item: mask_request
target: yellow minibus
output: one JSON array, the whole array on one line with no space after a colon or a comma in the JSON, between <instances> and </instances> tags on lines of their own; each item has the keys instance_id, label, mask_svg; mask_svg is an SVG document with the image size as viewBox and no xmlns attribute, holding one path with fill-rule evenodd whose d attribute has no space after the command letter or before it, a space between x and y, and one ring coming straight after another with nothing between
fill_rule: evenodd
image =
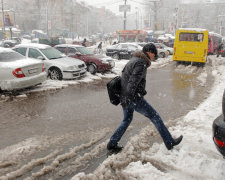
<instances>
[{"instance_id":1,"label":"yellow minibus","mask_svg":"<svg viewBox=\"0 0 225 180\"><path fill-rule=\"evenodd\" d=\"M179 28L176 32L176 34L174 44L173 57L173 61L181 61L194 62L205 63L207 58L208 46L208 30L204 29L196 28Z\"/></svg>"}]
</instances>

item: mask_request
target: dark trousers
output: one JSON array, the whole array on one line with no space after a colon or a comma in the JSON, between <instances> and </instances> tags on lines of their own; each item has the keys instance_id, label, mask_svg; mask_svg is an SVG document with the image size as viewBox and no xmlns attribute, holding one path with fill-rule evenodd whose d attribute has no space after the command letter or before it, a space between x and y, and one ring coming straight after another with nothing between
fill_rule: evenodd
<instances>
[{"instance_id":1,"label":"dark trousers","mask_svg":"<svg viewBox=\"0 0 225 180\"><path fill-rule=\"evenodd\" d=\"M113 147L117 145L123 135L130 124L133 118L133 116L134 110L149 118L155 126L160 134L165 144L168 149L171 148L172 145L174 141L170 133L164 124L161 118L157 112L154 109L145 99L142 99L136 102L132 102L129 106L125 107L123 107L124 118L123 120L110 139L109 143L108 144L109 147Z\"/></svg>"}]
</instances>

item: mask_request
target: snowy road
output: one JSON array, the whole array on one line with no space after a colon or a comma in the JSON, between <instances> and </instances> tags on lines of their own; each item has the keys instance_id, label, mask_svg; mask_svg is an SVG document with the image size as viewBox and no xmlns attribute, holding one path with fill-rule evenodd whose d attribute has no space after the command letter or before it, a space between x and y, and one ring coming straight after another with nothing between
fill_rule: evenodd
<instances>
[{"instance_id":1,"label":"snowy road","mask_svg":"<svg viewBox=\"0 0 225 180\"><path fill-rule=\"evenodd\" d=\"M11 101L1 102L0 107L1 118L0 125L1 129L0 133L1 137L0 150L0 179L44 179L48 178L57 179L68 179L79 172L91 173L106 157L105 146L109 137L121 120L121 108L112 106L108 101L105 84L108 80L103 79L77 85L73 85L61 90L46 91L35 93L19 98L15 98ZM198 104L206 98L212 83L211 73L213 69L209 66L202 68L179 66L174 70L174 65L165 63L168 65L164 67L157 65L148 74L148 82L147 87L149 95L146 97L160 113L169 126L174 125L179 117L196 108ZM131 138L131 134L138 134L140 129L151 123L139 115L135 116L132 125L124 138L124 143ZM140 151L148 149L158 138L157 134L151 125L149 130L144 129L141 135L145 143L141 144ZM128 162L122 162L120 166L125 167ZM131 152L127 153L134 157L134 161L138 160Z\"/></svg>"}]
</instances>

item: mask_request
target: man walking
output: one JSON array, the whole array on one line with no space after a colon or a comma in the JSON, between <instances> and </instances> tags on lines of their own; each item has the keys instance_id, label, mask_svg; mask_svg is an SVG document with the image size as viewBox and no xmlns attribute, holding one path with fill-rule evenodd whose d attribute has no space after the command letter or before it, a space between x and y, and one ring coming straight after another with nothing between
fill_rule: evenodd
<instances>
[{"instance_id":1,"label":"man walking","mask_svg":"<svg viewBox=\"0 0 225 180\"><path fill-rule=\"evenodd\" d=\"M102 52L102 42L100 42L97 48L98 48L98 53L101 54Z\"/></svg>"},{"instance_id":2,"label":"man walking","mask_svg":"<svg viewBox=\"0 0 225 180\"><path fill-rule=\"evenodd\" d=\"M218 58L220 54L221 56L221 51L223 48L223 43L220 43L217 48L217 56Z\"/></svg>"},{"instance_id":3,"label":"man walking","mask_svg":"<svg viewBox=\"0 0 225 180\"><path fill-rule=\"evenodd\" d=\"M147 93L145 89L147 68L151 65L151 61L157 58L157 50L154 44L150 43L143 47L142 51L138 51L134 53L133 57L131 59L126 65L122 71L121 82L121 88L120 101L123 109L124 119L111 137L109 143L108 141L107 149L113 153L116 153L121 151L123 147L119 146L118 147L118 143L133 119L133 114L135 110L150 119L157 129L161 136L167 149L170 150L181 142L183 137L182 135L176 139L173 139L170 133L164 124L160 116L154 109L144 98Z\"/></svg>"}]
</instances>

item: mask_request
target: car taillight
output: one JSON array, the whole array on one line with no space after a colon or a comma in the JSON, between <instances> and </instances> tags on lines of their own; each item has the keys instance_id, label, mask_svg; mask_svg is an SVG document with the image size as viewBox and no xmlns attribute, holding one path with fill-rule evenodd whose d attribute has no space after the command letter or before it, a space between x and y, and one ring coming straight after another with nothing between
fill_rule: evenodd
<instances>
[{"instance_id":1,"label":"car taillight","mask_svg":"<svg viewBox=\"0 0 225 180\"><path fill-rule=\"evenodd\" d=\"M42 72L44 72L45 71L44 64L42 64Z\"/></svg>"},{"instance_id":2,"label":"car taillight","mask_svg":"<svg viewBox=\"0 0 225 180\"><path fill-rule=\"evenodd\" d=\"M174 56L176 52L176 46L174 49Z\"/></svg>"},{"instance_id":3,"label":"car taillight","mask_svg":"<svg viewBox=\"0 0 225 180\"><path fill-rule=\"evenodd\" d=\"M206 55L207 49L205 49L204 52L204 58Z\"/></svg>"},{"instance_id":4,"label":"car taillight","mask_svg":"<svg viewBox=\"0 0 225 180\"><path fill-rule=\"evenodd\" d=\"M214 142L220 147L225 147L225 142L223 142L214 137Z\"/></svg>"},{"instance_id":5,"label":"car taillight","mask_svg":"<svg viewBox=\"0 0 225 180\"><path fill-rule=\"evenodd\" d=\"M26 77L25 76L23 72L22 72L21 68L18 68L16 69L12 72L15 77L20 78Z\"/></svg>"}]
</instances>

